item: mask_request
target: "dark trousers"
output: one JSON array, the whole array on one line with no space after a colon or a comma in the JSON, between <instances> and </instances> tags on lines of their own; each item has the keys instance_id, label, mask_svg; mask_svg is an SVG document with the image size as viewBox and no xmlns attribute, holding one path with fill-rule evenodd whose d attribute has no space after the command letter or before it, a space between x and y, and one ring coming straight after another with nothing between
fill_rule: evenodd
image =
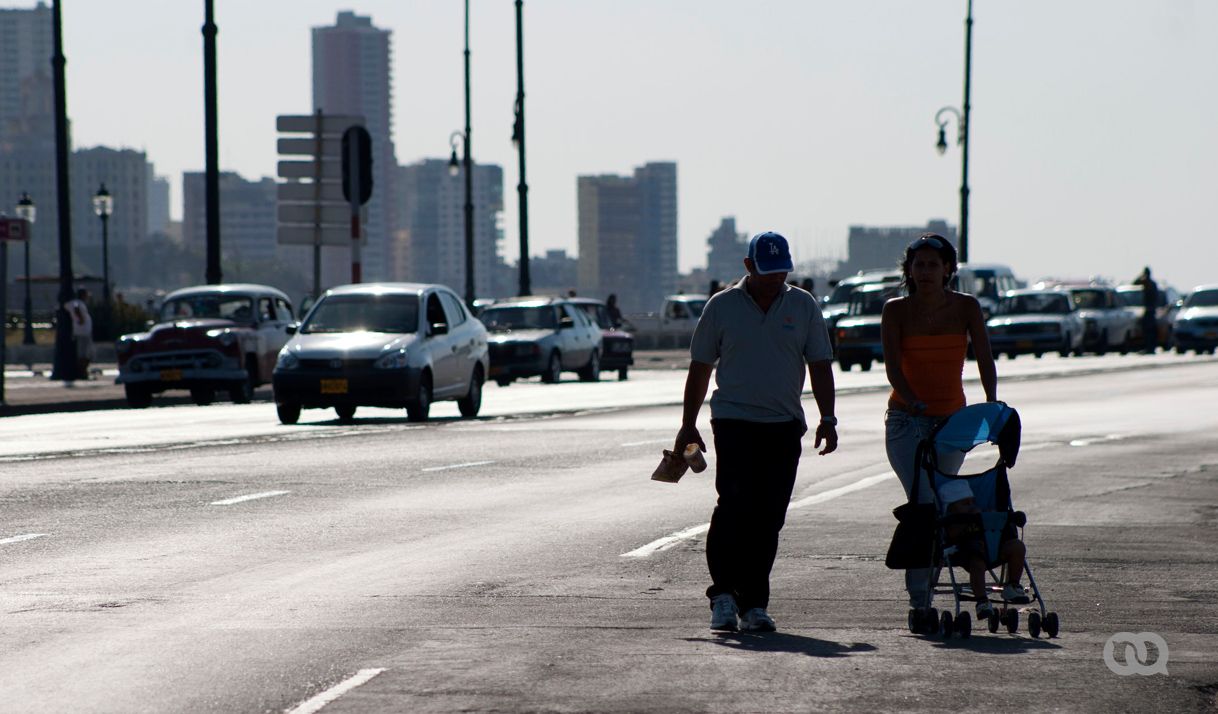
<instances>
[{"instance_id":1,"label":"dark trousers","mask_svg":"<svg viewBox=\"0 0 1218 714\"><path fill-rule=\"evenodd\" d=\"M805 427L800 422L764 423L714 418L712 422L715 446L717 503L712 516L707 541L707 558L712 584L706 593L711 598L724 593L733 594L741 612L757 607L767 608L769 595L769 577L776 555L779 537L795 481Z\"/></svg>"}]
</instances>

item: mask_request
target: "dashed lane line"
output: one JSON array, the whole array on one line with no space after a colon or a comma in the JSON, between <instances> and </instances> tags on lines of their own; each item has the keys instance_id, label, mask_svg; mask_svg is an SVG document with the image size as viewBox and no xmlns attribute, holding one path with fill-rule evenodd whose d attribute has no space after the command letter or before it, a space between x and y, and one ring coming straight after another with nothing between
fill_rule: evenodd
<instances>
[{"instance_id":1,"label":"dashed lane line","mask_svg":"<svg viewBox=\"0 0 1218 714\"><path fill-rule=\"evenodd\" d=\"M22 542L35 539L49 535L44 533L29 533L0 539L0 545Z\"/></svg>"},{"instance_id":2,"label":"dashed lane line","mask_svg":"<svg viewBox=\"0 0 1218 714\"><path fill-rule=\"evenodd\" d=\"M384 668L360 669L356 674L331 688L324 691L287 711L287 714L314 714L344 694L366 683L387 669Z\"/></svg>"},{"instance_id":3,"label":"dashed lane line","mask_svg":"<svg viewBox=\"0 0 1218 714\"><path fill-rule=\"evenodd\" d=\"M253 500L266 498L288 494L291 491L271 491L244 495L222 500L213 501L208 505L226 506Z\"/></svg>"},{"instance_id":4,"label":"dashed lane line","mask_svg":"<svg viewBox=\"0 0 1218 714\"><path fill-rule=\"evenodd\" d=\"M492 459L485 461L469 462L424 468L420 471L427 472L431 472L447 470L460 468L464 468L487 465L495 463Z\"/></svg>"}]
</instances>

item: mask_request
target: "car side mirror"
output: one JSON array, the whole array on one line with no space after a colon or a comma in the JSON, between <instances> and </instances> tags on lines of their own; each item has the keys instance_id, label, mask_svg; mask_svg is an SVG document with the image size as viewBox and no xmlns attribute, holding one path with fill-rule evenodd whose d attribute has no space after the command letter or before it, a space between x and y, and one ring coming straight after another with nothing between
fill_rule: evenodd
<instances>
[{"instance_id":1,"label":"car side mirror","mask_svg":"<svg viewBox=\"0 0 1218 714\"><path fill-rule=\"evenodd\" d=\"M430 326L430 335L441 335L449 333L448 325L445 323L432 323Z\"/></svg>"},{"instance_id":2,"label":"car side mirror","mask_svg":"<svg viewBox=\"0 0 1218 714\"><path fill-rule=\"evenodd\" d=\"M559 328L562 329L570 328L574 327L575 323L574 319L570 317L562 317L559 322Z\"/></svg>"},{"instance_id":3,"label":"car side mirror","mask_svg":"<svg viewBox=\"0 0 1218 714\"><path fill-rule=\"evenodd\" d=\"M296 334L299 328L299 324L294 322L289 324L285 328L286 334L292 335Z\"/></svg>"}]
</instances>

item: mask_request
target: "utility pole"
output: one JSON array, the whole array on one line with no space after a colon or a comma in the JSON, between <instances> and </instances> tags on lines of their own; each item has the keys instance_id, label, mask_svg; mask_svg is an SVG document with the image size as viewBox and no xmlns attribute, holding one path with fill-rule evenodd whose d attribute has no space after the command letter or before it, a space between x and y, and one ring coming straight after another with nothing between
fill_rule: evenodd
<instances>
[{"instance_id":1,"label":"utility pole","mask_svg":"<svg viewBox=\"0 0 1218 714\"><path fill-rule=\"evenodd\" d=\"M519 205L519 245L520 255L518 263L519 284L518 295L527 296L531 294L531 284L529 268L528 227L528 187L526 179L525 114L525 102L523 60L523 25L522 10L523 0L515 0L516 18L516 50L518 86L516 100L516 113L513 137L518 149L519 159L519 181L517 186Z\"/></svg>"},{"instance_id":2,"label":"utility pole","mask_svg":"<svg viewBox=\"0 0 1218 714\"><path fill-rule=\"evenodd\" d=\"M205 144L206 157L205 180L206 206L206 283L217 284L223 282L220 259L220 223L218 145L216 37L218 30L214 20L214 0L205 0L205 23L202 29L204 40Z\"/></svg>"}]
</instances>

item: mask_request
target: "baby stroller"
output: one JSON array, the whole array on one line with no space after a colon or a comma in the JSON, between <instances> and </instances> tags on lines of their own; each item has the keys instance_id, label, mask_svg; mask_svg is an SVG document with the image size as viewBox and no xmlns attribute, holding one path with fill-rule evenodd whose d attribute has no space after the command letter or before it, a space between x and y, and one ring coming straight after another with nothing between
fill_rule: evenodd
<instances>
[{"instance_id":1,"label":"baby stroller","mask_svg":"<svg viewBox=\"0 0 1218 714\"><path fill-rule=\"evenodd\" d=\"M908 615L910 632L951 636L953 632L963 638L970 637L973 617L967 610L961 611L961 601L980 602L984 599L997 600L986 624L992 634L1003 625L1012 635L1019 630L1020 606L1034 600L1036 608L1028 608L1027 625L1029 634L1035 639L1043 631L1050 637L1056 637L1059 630L1058 614L1047 610L1026 559L1024 568L1032 596L1010 601L1003 596L1003 584L1007 582L1007 566L1004 562L998 575L994 571L1001 543L1010 538L1021 539L1027 515L1013 509L1006 469L1014 466L1020 445L1020 420L1017 412L1002 402L987 402L964 407L939 423L919 446L916 453L917 470L910 502L918 503L918 487L925 487L921 474L926 473L934 495L934 533L931 543L928 591L933 594L952 594L955 608L940 614L933 608L913 608ZM971 586L957 581L954 568L961 567L960 549L949 541L948 529L970 527L983 533L986 567L986 593L972 593ZM939 451L957 450L964 454L985 443L997 445L1000 454L994 466L979 473L954 475L942 473L938 465ZM966 480L979 513L945 513L946 503L941 502L940 489L950 481ZM951 583L939 584L940 566L947 571Z\"/></svg>"}]
</instances>

